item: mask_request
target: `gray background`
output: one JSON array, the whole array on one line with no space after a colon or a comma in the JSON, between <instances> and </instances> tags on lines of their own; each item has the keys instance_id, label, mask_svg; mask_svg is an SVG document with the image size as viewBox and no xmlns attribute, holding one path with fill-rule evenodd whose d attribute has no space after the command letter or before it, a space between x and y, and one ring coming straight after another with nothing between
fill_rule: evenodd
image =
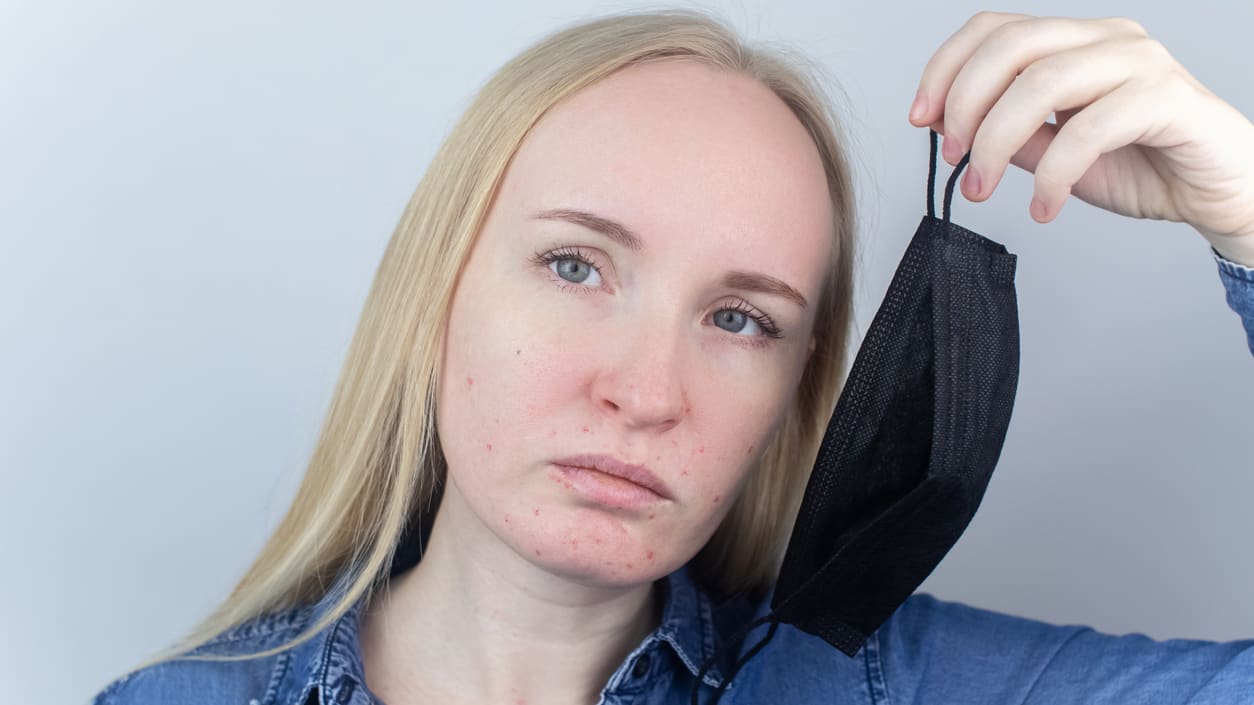
<instances>
[{"instance_id":1,"label":"gray background","mask_svg":"<svg viewBox=\"0 0 1254 705\"><path fill-rule=\"evenodd\" d=\"M482 81L514 53L565 22L642 5L551 0L537 4L325 3L39 2L0 5L0 531L1 666L7 702L80 702L114 675L173 639L223 598L280 517L304 468L371 277L398 215L441 139ZM1018 400L999 470L969 531L923 588L942 597L1058 623L1086 623L1109 632L1220 639L1254 636L1254 562L1249 549L1254 377L1238 318L1228 309L1207 245L1188 225L1130 220L1070 199L1055 222L1041 226L1030 218L1031 175L1012 167L989 202L955 201L955 220L1017 252L1023 354ZM928 140L904 118L924 64L938 45L981 6L964 2L809 2L714 3L752 38L784 40L823 60L847 91L866 229L857 305L861 336L923 211ZM1252 9L1245 3L1006 3L994 9L1080 17L1126 15L1138 20L1202 82L1247 115L1254 115Z\"/></svg>"}]
</instances>

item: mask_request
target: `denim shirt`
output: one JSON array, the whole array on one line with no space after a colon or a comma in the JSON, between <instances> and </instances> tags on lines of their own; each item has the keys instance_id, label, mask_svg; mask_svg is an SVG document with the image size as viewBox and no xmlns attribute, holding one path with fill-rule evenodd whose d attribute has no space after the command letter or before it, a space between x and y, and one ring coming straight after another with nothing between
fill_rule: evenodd
<instances>
[{"instance_id":1,"label":"denim shirt","mask_svg":"<svg viewBox=\"0 0 1254 705\"><path fill-rule=\"evenodd\" d=\"M917 592L905 601L851 659L815 636L781 624L771 642L738 672L719 702L729 705L810 703L968 705L1153 703L1157 704L1254 703L1254 639L1221 643L1179 639L1160 641L1138 634L1111 636L1083 626L1060 626L980 609ZM307 642L272 656L235 662L169 661L118 678L93 698L92 705L379 705L366 685L358 638L360 601ZM769 612L770 594L755 603L743 598L717 602L681 568L658 582L663 608L660 625L629 653L603 687L598 705L686 704L701 665L740 625ZM318 603L256 618L215 638L195 653L249 653L271 648L295 635L331 608L337 593L330 593ZM1250 349L1254 354L1254 269L1230 262L1213 250L1229 304L1242 320ZM762 632L760 628L717 658L701 684L701 702L707 701L736 653L750 649Z\"/></svg>"}]
</instances>

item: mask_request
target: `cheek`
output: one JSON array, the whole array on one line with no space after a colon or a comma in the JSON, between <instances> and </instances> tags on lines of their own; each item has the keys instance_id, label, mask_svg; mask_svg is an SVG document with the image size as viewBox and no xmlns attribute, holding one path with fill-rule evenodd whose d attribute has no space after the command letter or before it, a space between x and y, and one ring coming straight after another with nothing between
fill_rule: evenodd
<instances>
[{"instance_id":1,"label":"cheek","mask_svg":"<svg viewBox=\"0 0 1254 705\"><path fill-rule=\"evenodd\" d=\"M745 352L716 343L695 350L684 373L684 406L680 423L669 432L628 431L605 417L591 390L601 370L595 361L619 359L612 332L587 321L565 326L551 307L534 310L520 304L535 292L493 292L493 296L470 296L454 301L437 397L437 422L449 471L473 512L518 554L556 571L623 581L662 576L688 561L713 533L730 508L781 407L779 390L785 381L746 373ZM659 504L658 510L628 517L571 502L568 489L548 476L546 460L570 452L622 450L626 438L633 444L626 448L650 453L639 458L653 466L675 492L676 502Z\"/></svg>"}]
</instances>

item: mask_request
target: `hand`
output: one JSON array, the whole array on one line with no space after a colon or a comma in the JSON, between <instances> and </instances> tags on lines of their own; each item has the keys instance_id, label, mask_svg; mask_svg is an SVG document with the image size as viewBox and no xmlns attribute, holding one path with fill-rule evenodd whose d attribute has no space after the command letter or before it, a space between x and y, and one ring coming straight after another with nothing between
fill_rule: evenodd
<instances>
[{"instance_id":1,"label":"hand","mask_svg":"<svg viewBox=\"0 0 1254 705\"><path fill-rule=\"evenodd\" d=\"M983 12L974 15L938 48L923 72L918 95L923 111L909 115L911 124L930 127L945 136L942 155L952 165L968 150L971 154L961 189L970 201L982 201L992 193L1010 163L1035 174L1032 215L1039 223L1053 220L1069 194L1099 207L1127 216L1190 223L1223 257L1254 267L1254 123L1202 85L1136 22L1125 18L1080 19ZM1053 111L1057 124L1045 121Z\"/></svg>"}]
</instances>

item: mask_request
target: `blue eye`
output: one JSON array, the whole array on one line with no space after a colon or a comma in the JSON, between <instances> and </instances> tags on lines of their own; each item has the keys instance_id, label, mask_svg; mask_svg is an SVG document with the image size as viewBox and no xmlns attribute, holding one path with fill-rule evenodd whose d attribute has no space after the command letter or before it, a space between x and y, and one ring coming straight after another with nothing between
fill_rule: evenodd
<instances>
[{"instance_id":1,"label":"blue eye","mask_svg":"<svg viewBox=\"0 0 1254 705\"><path fill-rule=\"evenodd\" d=\"M714 315L714 323L728 332L739 333L745 328L746 324L751 324L755 327L757 326L756 322L751 319L743 312L733 309L722 309Z\"/></svg>"},{"instance_id":2,"label":"blue eye","mask_svg":"<svg viewBox=\"0 0 1254 705\"><path fill-rule=\"evenodd\" d=\"M550 270L563 281L578 285L574 290L580 292L593 292L601 286L601 272L591 257L572 247L563 247L546 252L537 252L532 258L533 262ZM740 300L731 305L718 309L711 317L714 325L741 338L782 338L783 334L770 317Z\"/></svg>"},{"instance_id":3,"label":"blue eye","mask_svg":"<svg viewBox=\"0 0 1254 705\"><path fill-rule=\"evenodd\" d=\"M599 274L591 264L581 259L568 257L554 260L549 267L561 278L574 283L583 283L591 276L596 275L599 280Z\"/></svg>"},{"instance_id":4,"label":"blue eye","mask_svg":"<svg viewBox=\"0 0 1254 705\"><path fill-rule=\"evenodd\" d=\"M540 265L545 266L564 281L592 288L598 287L601 283L600 269L586 256L571 248L565 247L547 252L539 252L533 257L533 261Z\"/></svg>"},{"instance_id":5,"label":"blue eye","mask_svg":"<svg viewBox=\"0 0 1254 705\"><path fill-rule=\"evenodd\" d=\"M721 309L712 316L715 325L732 333L742 334L748 328L750 332L746 335L755 336L760 335L772 338L782 338L782 333L769 317L762 313L753 310L746 305L738 302L735 306Z\"/></svg>"}]
</instances>

